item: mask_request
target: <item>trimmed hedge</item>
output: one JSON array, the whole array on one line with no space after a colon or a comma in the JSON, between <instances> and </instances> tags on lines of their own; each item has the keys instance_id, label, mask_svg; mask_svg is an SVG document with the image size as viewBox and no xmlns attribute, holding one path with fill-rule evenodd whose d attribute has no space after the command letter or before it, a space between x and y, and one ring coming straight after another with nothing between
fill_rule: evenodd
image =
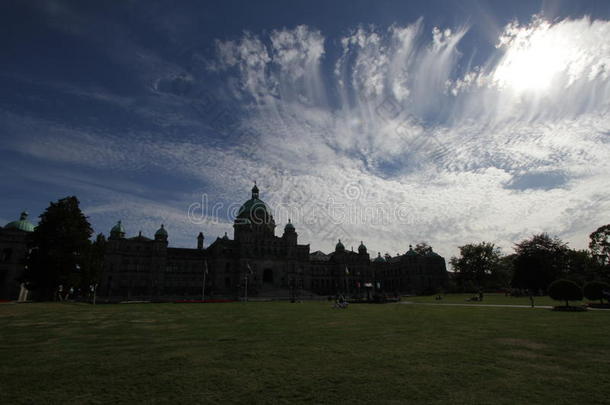
<instances>
[{"instance_id":1,"label":"trimmed hedge","mask_svg":"<svg viewBox=\"0 0 610 405\"><path fill-rule=\"evenodd\" d=\"M610 284L600 281L594 281L587 283L584 287L584 295L587 299L594 300L599 300L601 304L603 304L604 290L610 291Z\"/></svg>"},{"instance_id":2,"label":"trimmed hedge","mask_svg":"<svg viewBox=\"0 0 610 405\"><path fill-rule=\"evenodd\" d=\"M583 293L581 288L574 282L570 280L563 279L559 279L551 283L549 287L549 295L552 299L560 301L565 301L566 307L569 306L569 300L578 301L583 299Z\"/></svg>"}]
</instances>

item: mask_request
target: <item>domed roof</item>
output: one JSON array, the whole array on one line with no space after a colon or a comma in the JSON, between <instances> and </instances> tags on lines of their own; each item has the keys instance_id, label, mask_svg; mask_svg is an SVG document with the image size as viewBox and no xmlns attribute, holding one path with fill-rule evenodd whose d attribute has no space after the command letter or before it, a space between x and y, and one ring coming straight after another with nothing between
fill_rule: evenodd
<instances>
[{"instance_id":1,"label":"domed roof","mask_svg":"<svg viewBox=\"0 0 610 405\"><path fill-rule=\"evenodd\" d=\"M366 247L363 243L363 241L361 241L361 243L358 248L359 251L366 251L367 248Z\"/></svg>"},{"instance_id":2,"label":"domed roof","mask_svg":"<svg viewBox=\"0 0 610 405\"><path fill-rule=\"evenodd\" d=\"M25 211L23 211L20 216L20 220L12 221L5 225L5 229L9 229L18 230L26 232L32 232L35 230L35 226L27 220L29 214Z\"/></svg>"},{"instance_id":3,"label":"domed roof","mask_svg":"<svg viewBox=\"0 0 610 405\"><path fill-rule=\"evenodd\" d=\"M255 223L266 223L270 220L271 216L270 210L263 201L259 199L259 190L255 183L252 189L252 197L241 206L237 214L237 219L242 221L246 220Z\"/></svg>"},{"instance_id":4,"label":"domed roof","mask_svg":"<svg viewBox=\"0 0 610 405\"><path fill-rule=\"evenodd\" d=\"M292 224L290 218L288 222L285 226L284 230L287 231L294 231L295 229L294 225Z\"/></svg>"},{"instance_id":5,"label":"domed roof","mask_svg":"<svg viewBox=\"0 0 610 405\"><path fill-rule=\"evenodd\" d=\"M229 240L227 233L226 231L224 235L221 239L225 240Z\"/></svg>"},{"instance_id":6,"label":"domed roof","mask_svg":"<svg viewBox=\"0 0 610 405\"><path fill-rule=\"evenodd\" d=\"M407 256L418 256L418 254L417 252L413 250L412 245L409 245L409 249L406 253Z\"/></svg>"},{"instance_id":7,"label":"domed roof","mask_svg":"<svg viewBox=\"0 0 610 405\"><path fill-rule=\"evenodd\" d=\"M124 228L122 224L121 220L119 220L116 225L111 228L111 234L114 233L119 233L124 234L125 232Z\"/></svg>"},{"instance_id":8,"label":"domed roof","mask_svg":"<svg viewBox=\"0 0 610 405\"><path fill-rule=\"evenodd\" d=\"M345 249L345 248L340 239L339 238L337 245L336 243L335 251L344 251Z\"/></svg>"},{"instance_id":9,"label":"domed roof","mask_svg":"<svg viewBox=\"0 0 610 405\"><path fill-rule=\"evenodd\" d=\"M380 255L380 252L378 252L378 256L373 260L373 262L378 263L384 263L386 262L385 258Z\"/></svg>"},{"instance_id":10,"label":"domed roof","mask_svg":"<svg viewBox=\"0 0 610 405\"><path fill-rule=\"evenodd\" d=\"M168 233L164 227L164 224L161 224L161 226L155 233L155 238L157 238L161 237L166 238L168 237Z\"/></svg>"}]
</instances>

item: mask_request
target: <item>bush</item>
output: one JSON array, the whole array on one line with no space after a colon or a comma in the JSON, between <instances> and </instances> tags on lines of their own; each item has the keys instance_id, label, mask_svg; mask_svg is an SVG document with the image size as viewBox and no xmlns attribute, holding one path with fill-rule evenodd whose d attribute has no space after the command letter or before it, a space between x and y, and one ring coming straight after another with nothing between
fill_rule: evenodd
<instances>
[{"instance_id":1,"label":"bush","mask_svg":"<svg viewBox=\"0 0 610 405\"><path fill-rule=\"evenodd\" d=\"M574 282L569 280L561 279L555 281L550 284L549 289L549 295L552 299L566 302L566 307L569 306L569 300L575 301L582 300L583 296L582 289Z\"/></svg>"},{"instance_id":2,"label":"bush","mask_svg":"<svg viewBox=\"0 0 610 405\"><path fill-rule=\"evenodd\" d=\"M587 299L594 300L600 300L600 304L603 303L604 294L604 290L610 291L610 284L600 281L593 281L588 283L584 287L584 295Z\"/></svg>"}]
</instances>

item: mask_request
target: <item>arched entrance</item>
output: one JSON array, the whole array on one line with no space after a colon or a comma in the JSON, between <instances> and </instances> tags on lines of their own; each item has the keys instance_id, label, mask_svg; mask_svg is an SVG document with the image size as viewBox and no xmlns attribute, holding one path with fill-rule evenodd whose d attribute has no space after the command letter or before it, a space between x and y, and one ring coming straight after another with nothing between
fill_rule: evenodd
<instances>
[{"instance_id":1,"label":"arched entrance","mask_svg":"<svg viewBox=\"0 0 610 405\"><path fill-rule=\"evenodd\" d=\"M264 269L263 274L263 283L266 283L273 284L273 273L272 269L266 268L268 269Z\"/></svg>"}]
</instances>

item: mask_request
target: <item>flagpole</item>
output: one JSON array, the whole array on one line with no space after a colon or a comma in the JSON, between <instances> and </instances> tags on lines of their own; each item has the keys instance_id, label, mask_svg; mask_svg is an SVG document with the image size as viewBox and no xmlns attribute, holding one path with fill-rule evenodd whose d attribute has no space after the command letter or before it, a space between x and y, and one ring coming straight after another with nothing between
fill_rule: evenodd
<instances>
[{"instance_id":1,"label":"flagpole","mask_svg":"<svg viewBox=\"0 0 610 405\"><path fill-rule=\"evenodd\" d=\"M245 302L249 301L248 300L248 276L246 273L245 280Z\"/></svg>"},{"instance_id":2,"label":"flagpole","mask_svg":"<svg viewBox=\"0 0 610 405\"><path fill-rule=\"evenodd\" d=\"M346 299L349 299L349 274L350 274L348 269L347 264L345 268L346 278L347 295Z\"/></svg>"},{"instance_id":3,"label":"flagpole","mask_svg":"<svg viewBox=\"0 0 610 405\"><path fill-rule=\"evenodd\" d=\"M245 276L245 302L249 301L248 300L248 279L250 274L252 274L252 270L248 262L246 265L247 270Z\"/></svg>"},{"instance_id":4,"label":"flagpole","mask_svg":"<svg viewBox=\"0 0 610 405\"><path fill-rule=\"evenodd\" d=\"M206 300L205 299L205 292L206 276L208 272L207 260L204 260L204 270L202 288L202 301Z\"/></svg>"}]
</instances>

